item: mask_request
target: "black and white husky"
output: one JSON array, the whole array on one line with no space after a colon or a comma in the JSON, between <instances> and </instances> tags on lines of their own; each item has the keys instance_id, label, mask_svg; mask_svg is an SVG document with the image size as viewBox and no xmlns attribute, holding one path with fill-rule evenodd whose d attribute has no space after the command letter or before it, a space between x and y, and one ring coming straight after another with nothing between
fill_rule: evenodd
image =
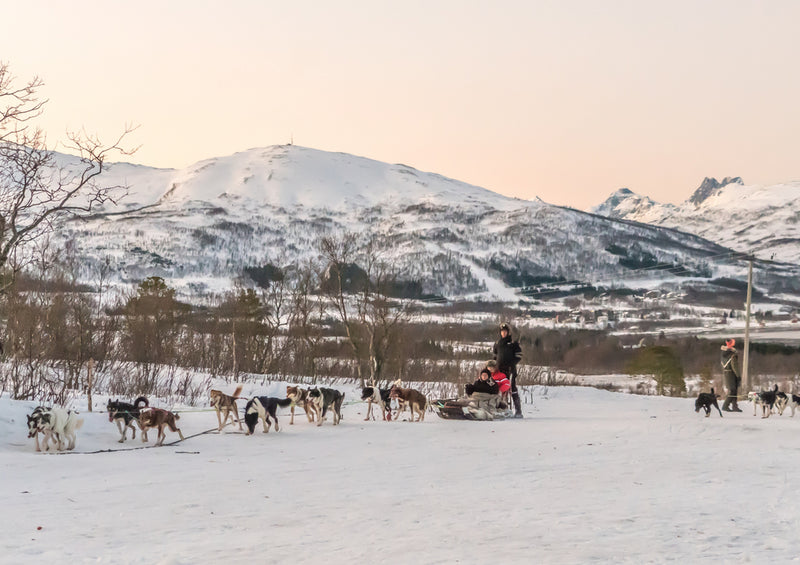
<instances>
[{"instance_id":1,"label":"black and white husky","mask_svg":"<svg viewBox=\"0 0 800 565\"><path fill-rule=\"evenodd\" d=\"M337 426L341 419L341 409L345 394L334 389L320 387L309 390L309 399L315 404L320 414L317 426L321 426L329 409L333 412L333 424Z\"/></svg>"},{"instance_id":2,"label":"black and white husky","mask_svg":"<svg viewBox=\"0 0 800 565\"><path fill-rule=\"evenodd\" d=\"M791 407L791 416L793 417L797 408L800 406L800 396L793 394L788 394L781 392L777 392L775 406L779 415L783 413L787 407Z\"/></svg>"},{"instance_id":3,"label":"black and white husky","mask_svg":"<svg viewBox=\"0 0 800 565\"><path fill-rule=\"evenodd\" d=\"M49 452L49 443L52 439L56 443L56 447L59 451L65 449L70 450L74 449L76 442L76 432L83 424L84 420L78 417L77 412L59 407L47 407L39 406L27 418L29 438L35 438L36 444L36 451L41 451L38 436L39 432L44 435L44 450Z\"/></svg>"},{"instance_id":4,"label":"black and white husky","mask_svg":"<svg viewBox=\"0 0 800 565\"><path fill-rule=\"evenodd\" d=\"M770 415L777 399L778 389L777 383L772 390L765 390L754 393L749 393L753 401L754 409L754 416L756 415L757 409L757 405L761 405L762 409L762 418L768 418Z\"/></svg>"},{"instance_id":5,"label":"black and white husky","mask_svg":"<svg viewBox=\"0 0 800 565\"><path fill-rule=\"evenodd\" d=\"M277 415L277 407L289 407L293 401L292 397L281 399L273 397L261 396L257 396L248 401L245 407L245 414L244 418L247 429L246 435L253 434L259 419L262 420L264 433L268 433L271 425L271 418L274 419L276 433L280 430Z\"/></svg>"},{"instance_id":6,"label":"black and white husky","mask_svg":"<svg viewBox=\"0 0 800 565\"><path fill-rule=\"evenodd\" d=\"M149 400L145 397L141 396L135 400L133 404L125 402L109 400L107 404L107 410L109 422L115 422L121 434L120 444L125 441L128 427L132 430L132 439L135 439L136 431L134 424L139 418L141 409L149 406Z\"/></svg>"},{"instance_id":7,"label":"black and white husky","mask_svg":"<svg viewBox=\"0 0 800 565\"><path fill-rule=\"evenodd\" d=\"M391 420L391 408L390 389L381 389L373 385L373 386L362 387L362 394L361 399L362 401L366 400L368 403L368 409L365 421L369 420L372 416L373 404L377 404L381 408L383 420Z\"/></svg>"},{"instance_id":8,"label":"black and white husky","mask_svg":"<svg viewBox=\"0 0 800 565\"><path fill-rule=\"evenodd\" d=\"M50 441L57 442L49 428L43 425L49 422L50 418L50 408L42 406L37 406L31 414L27 416L28 436L29 438L33 437L35 440L35 450L38 452L42 451L39 440L39 434L43 435L43 443L45 451L49 451L49 445Z\"/></svg>"}]
</instances>

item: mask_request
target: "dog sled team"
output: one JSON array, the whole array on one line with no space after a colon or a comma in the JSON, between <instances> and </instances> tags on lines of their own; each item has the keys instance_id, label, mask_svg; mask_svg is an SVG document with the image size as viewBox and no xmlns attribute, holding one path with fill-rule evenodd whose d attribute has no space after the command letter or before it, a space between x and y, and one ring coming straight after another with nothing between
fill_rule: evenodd
<instances>
[{"instance_id":1,"label":"dog sled team","mask_svg":"<svg viewBox=\"0 0 800 565\"><path fill-rule=\"evenodd\" d=\"M366 420L377 418L378 407L383 421L398 420L407 408L412 422L423 422L427 408L431 408L442 418L489 420L512 416L522 417L520 402L516 386L516 365L522 356L518 342L512 340L509 326L503 322L500 327L500 339L494 344L494 359L488 362L475 382L465 386L465 396L456 399L438 400L430 403L424 394L416 389L403 387L400 379L387 388L380 388L373 383L362 388L361 400L367 402ZM288 386L285 398L258 396L248 399L241 397L242 385L230 395L216 389L209 391L210 405L216 413L218 429L221 433L229 422L247 435L254 434L260 420L264 434L273 427L279 432L278 408L290 408L290 425L294 423L296 406L302 408L309 422L321 426L330 412L333 425L340 424L345 395L341 391L324 387L302 388L298 386ZM119 443L126 442L129 429L134 440L139 426L142 442L148 442L147 431L153 429L157 430L156 445L163 445L167 430L178 434L180 440L186 439L178 425L180 414L150 405L147 397L140 397L131 402L108 399L107 410L109 422L115 423L120 434ZM36 450L40 452L39 435L44 436L44 449L49 450L50 442L55 442L58 450L75 448L76 432L84 422L75 412L58 407L51 408L39 406L28 417L29 437L36 439ZM246 400L243 419L239 417L238 400Z\"/></svg>"},{"instance_id":2,"label":"dog sled team","mask_svg":"<svg viewBox=\"0 0 800 565\"><path fill-rule=\"evenodd\" d=\"M296 386L288 386L286 398L256 396L248 400L244 407L244 427L238 411L237 400L246 400L239 396L242 390L241 385L230 395L215 389L209 392L210 405L216 413L219 432L230 422L248 435L255 433L257 425L261 420L263 433L268 433L274 423L275 432L280 430L277 413L278 408L291 408L290 425L294 424L295 410L297 406L303 409L309 422L321 426L331 413L334 426L340 424L345 393L331 388L317 387L307 389ZM177 433L181 441L185 438L177 423L181 415L171 411L150 406L147 398L143 396L131 402L109 399L106 408L109 422L115 423L120 434L119 443L126 442L129 429L133 440L136 436L137 426L141 431L142 442L148 442L147 432L151 429L157 430L156 446L164 445L167 430ZM38 406L27 418L28 437L35 439L36 451L49 451L51 441L59 451L74 449L76 442L76 431L84 422L75 411L57 407ZM380 406L385 420L391 420L391 403L397 403L395 419L407 406L411 413L411 421L423 421L428 401L422 393L414 389L400 387L399 381L389 389L385 390L364 386L362 399L368 401L368 420L371 415L374 402ZM377 398L373 397L373 391L379 391ZM43 438L43 447L39 440L40 434Z\"/></svg>"},{"instance_id":3,"label":"dog sled team","mask_svg":"<svg viewBox=\"0 0 800 565\"><path fill-rule=\"evenodd\" d=\"M494 358L487 362L475 382L466 385L461 397L428 401L425 395L416 389L403 387L399 379L387 388L380 388L373 383L362 388L361 400L367 402L366 420L377 419L378 408L383 421L397 420L408 409L411 422L423 422L428 407L443 419L490 420L522 417L521 406L516 384L516 367L521 358L519 343L512 340L509 325L500 324L500 338L493 347ZM242 389L241 385L230 395L216 389L209 391L210 406L215 410L220 433L229 422L247 435L254 434L260 420L263 432L279 431L278 408L290 408L290 425L294 424L296 407L303 409L309 423L321 426L331 413L333 426L340 424L345 394L332 388L288 386L285 398L258 396L248 399L240 396ZM107 406L108 422L115 423L120 434L119 443L126 442L128 429L133 440L139 427L142 442L148 442L147 432L152 429L157 430L156 445L163 445L168 430L185 439L178 425L180 414L164 409L150 406L147 397L139 397L131 403L109 399ZM76 443L76 432L84 422L76 412L59 407L38 406L27 418L29 438L34 438L36 451L49 450L52 444L59 450L73 450ZM730 339L722 346L720 361L723 372L723 382L727 395L721 408L715 390L699 393L695 403L695 412L704 411L707 418L715 408L722 418L722 411L741 412L738 403L738 389L741 383L737 365L738 359L735 340ZM748 399L753 402L755 416L760 405L763 418L768 418L774 409L780 416L789 407L793 416L800 403L800 396L779 391L776 384L772 389L749 393ZM244 415L240 418L238 400L245 400Z\"/></svg>"},{"instance_id":4,"label":"dog sled team","mask_svg":"<svg viewBox=\"0 0 800 565\"><path fill-rule=\"evenodd\" d=\"M723 372L723 384L728 393L721 409L717 401L719 397L712 387L710 393L701 392L695 402L695 411L705 410L706 418L710 416L711 408L716 408L721 418L723 411L732 412L742 412L738 405L738 390L741 383L741 379L738 368L738 353L735 339L728 339L725 344L721 347L720 362ZM753 402L753 416L757 415L758 407L761 406L762 418L768 418L775 410L781 416L788 406L791 410L792 418L796 410L800 405L800 396L780 391L777 384L772 389L748 392L748 401Z\"/></svg>"}]
</instances>

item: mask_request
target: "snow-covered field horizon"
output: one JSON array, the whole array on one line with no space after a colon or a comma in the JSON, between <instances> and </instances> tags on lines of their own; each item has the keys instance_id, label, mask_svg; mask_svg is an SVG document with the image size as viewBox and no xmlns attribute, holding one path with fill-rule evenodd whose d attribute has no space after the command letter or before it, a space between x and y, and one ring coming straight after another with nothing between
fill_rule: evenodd
<instances>
[{"instance_id":1,"label":"snow-covered field horizon","mask_svg":"<svg viewBox=\"0 0 800 565\"><path fill-rule=\"evenodd\" d=\"M743 403L744 413L706 418L694 412L694 399L627 395L588 388L535 386L523 420L487 422L445 421L428 412L423 423L363 421L367 404L347 403L340 426L309 424L304 417L289 427L288 409L281 412L282 431L250 437L237 433L199 435L173 446L89 454L97 450L141 448L140 439L119 445L119 434L104 413L85 413L75 454L37 454L26 433L25 416L37 404L0 398L0 439L1 563L301 563L385 562L390 563L552 563L787 562L797 560L793 541L800 522L800 510L790 502L791 479L800 463L800 451L787 437L800 423L800 417L753 417L752 406ZM217 418L209 411L186 411L179 422L186 436L215 427ZM285 383L272 383L266 393L282 397ZM358 397L354 387L341 387L350 402Z\"/></svg>"}]
</instances>

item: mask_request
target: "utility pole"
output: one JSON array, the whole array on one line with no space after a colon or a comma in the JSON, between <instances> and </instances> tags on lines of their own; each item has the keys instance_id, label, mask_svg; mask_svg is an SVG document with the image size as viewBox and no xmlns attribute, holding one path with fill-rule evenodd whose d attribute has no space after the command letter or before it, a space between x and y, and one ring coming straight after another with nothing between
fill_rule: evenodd
<instances>
[{"instance_id":1,"label":"utility pole","mask_svg":"<svg viewBox=\"0 0 800 565\"><path fill-rule=\"evenodd\" d=\"M749 392L749 339L750 317L752 290L753 260L752 256L750 256L749 260L747 293L746 304L745 332L742 377L742 384L745 392Z\"/></svg>"}]
</instances>

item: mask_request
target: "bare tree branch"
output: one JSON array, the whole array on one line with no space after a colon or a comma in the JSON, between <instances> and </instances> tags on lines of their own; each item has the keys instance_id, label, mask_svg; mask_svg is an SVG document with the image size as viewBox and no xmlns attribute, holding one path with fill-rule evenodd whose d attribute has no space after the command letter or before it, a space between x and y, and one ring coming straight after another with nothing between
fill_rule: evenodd
<instances>
[{"instance_id":1,"label":"bare tree branch","mask_svg":"<svg viewBox=\"0 0 800 565\"><path fill-rule=\"evenodd\" d=\"M129 124L111 144L105 145L99 138L84 131L67 133L69 142L65 147L77 154L77 160L66 164L48 147L43 132L32 124L32 120L41 115L46 101L38 99L38 91L44 83L37 77L21 87L15 87L15 78L10 72L7 64L0 63L0 269L8 268L10 258L19 249L29 247L44 235L53 232L56 221L66 216L80 216L88 214L107 202L115 203L126 191L126 187L118 185L103 185L99 181L110 155L117 153L125 155L133 153L123 147L123 140L137 128Z\"/></svg>"},{"instance_id":2,"label":"bare tree branch","mask_svg":"<svg viewBox=\"0 0 800 565\"><path fill-rule=\"evenodd\" d=\"M359 377L363 381L362 364L368 364L370 380L382 379L383 370L400 327L409 320L411 313L411 300L391 298L392 288L397 279L397 274L387 262L382 259L384 250L375 239L369 240L361 249L357 248L355 235L349 234L339 238L329 237L322 240L320 247L323 257L328 263L328 268L324 276L323 288L333 304L345 328L346 334L358 366ZM344 280L349 273L350 279Z\"/></svg>"}]
</instances>

